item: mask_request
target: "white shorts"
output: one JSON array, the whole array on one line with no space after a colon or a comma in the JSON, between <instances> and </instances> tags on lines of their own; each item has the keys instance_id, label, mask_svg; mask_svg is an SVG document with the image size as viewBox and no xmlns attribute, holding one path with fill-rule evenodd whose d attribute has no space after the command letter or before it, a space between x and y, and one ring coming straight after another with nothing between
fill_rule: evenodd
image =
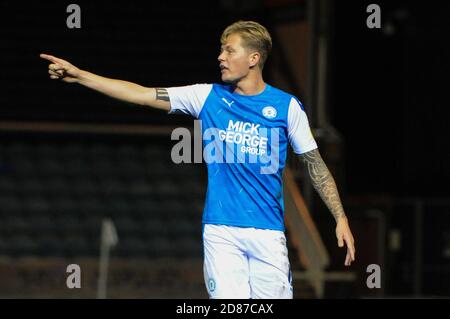
<instances>
[{"instance_id":1,"label":"white shorts","mask_svg":"<svg viewBox=\"0 0 450 319\"><path fill-rule=\"evenodd\" d=\"M203 234L204 256L204 274L205 284L210 298L239 299L292 299L293 293L291 275L285 236L283 231L208 224L204 224Z\"/></svg>"}]
</instances>

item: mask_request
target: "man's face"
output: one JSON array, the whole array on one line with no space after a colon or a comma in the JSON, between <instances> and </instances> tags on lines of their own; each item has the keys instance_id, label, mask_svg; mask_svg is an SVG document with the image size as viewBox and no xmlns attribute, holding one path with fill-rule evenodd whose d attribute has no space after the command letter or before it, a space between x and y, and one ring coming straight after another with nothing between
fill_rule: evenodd
<instances>
[{"instance_id":1,"label":"man's face","mask_svg":"<svg viewBox=\"0 0 450 319\"><path fill-rule=\"evenodd\" d=\"M221 75L222 81L229 83L235 83L237 82L248 74L251 66L255 64L254 61L254 57L252 58L253 53L250 53L246 48L242 46L242 40L240 35L236 33L229 35L226 39L225 43L222 44L221 48L221 52L218 58L220 63Z\"/></svg>"}]
</instances>

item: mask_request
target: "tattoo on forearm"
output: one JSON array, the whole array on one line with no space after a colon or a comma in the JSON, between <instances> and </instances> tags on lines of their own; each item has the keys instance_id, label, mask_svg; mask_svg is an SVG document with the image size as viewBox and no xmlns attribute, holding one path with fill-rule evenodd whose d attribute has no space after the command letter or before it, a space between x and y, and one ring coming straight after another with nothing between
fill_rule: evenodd
<instances>
[{"instance_id":1,"label":"tattoo on forearm","mask_svg":"<svg viewBox=\"0 0 450 319\"><path fill-rule=\"evenodd\" d=\"M345 215L336 185L334 179L323 160L318 150L316 149L309 152L303 153L301 157L305 164L314 187L331 212L336 221L341 217L345 217Z\"/></svg>"},{"instance_id":2,"label":"tattoo on forearm","mask_svg":"<svg viewBox=\"0 0 450 319\"><path fill-rule=\"evenodd\" d=\"M166 101L168 102L170 101L168 93L166 89L164 88L156 88L156 100Z\"/></svg>"}]
</instances>

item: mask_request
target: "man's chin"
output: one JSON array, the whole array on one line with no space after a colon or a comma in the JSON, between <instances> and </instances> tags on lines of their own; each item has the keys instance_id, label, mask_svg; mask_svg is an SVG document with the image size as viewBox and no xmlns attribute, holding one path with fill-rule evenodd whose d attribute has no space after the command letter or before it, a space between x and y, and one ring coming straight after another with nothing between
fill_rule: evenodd
<instances>
[{"instance_id":1,"label":"man's chin","mask_svg":"<svg viewBox=\"0 0 450 319\"><path fill-rule=\"evenodd\" d=\"M236 79L232 79L228 77L224 76L221 77L221 78L223 82L229 84L233 84L237 82Z\"/></svg>"},{"instance_id":2,"label":"man's chin","mask_svg":"<svg viewBox=\"0 0 450 319\"><path fill-rule=\"evenodd\" d=\"M224 76L221 77L221 78L224 83L230 83L231 82L230 79Z\"/></svg>"}]
</instances>

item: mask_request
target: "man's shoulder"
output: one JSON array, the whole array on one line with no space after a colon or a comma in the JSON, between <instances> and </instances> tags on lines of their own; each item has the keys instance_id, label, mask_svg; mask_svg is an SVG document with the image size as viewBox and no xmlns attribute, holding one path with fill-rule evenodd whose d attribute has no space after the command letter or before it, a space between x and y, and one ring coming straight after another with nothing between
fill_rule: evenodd
<instances>
[{"instance_id":1,"label":"man's shoulder","mask_svg":"<svg viewBox=\"0 0 450 319\"><path fill-rule=\"evenodd\" d=\"M299 99L294 95L279 88L272 86L270 86L271 90L271 95L276 95L284 98L289 100L293 98L297 100Z\"/></svg>"},{"instance_id":2,"label":"man's shoulder","mask_svg":"<svg viewBox=\"0 0 450 319\"><path fill-rule=\"evenodd\" d=\"M283 106L286 110L289 109L292 104L299 104L302 108L302 103L298 97L293 94L290 93L278 88L271 86L270 87L270 96L271 100L275 100L278 101L278 106Z\"/></svg>"}]
</instances>

